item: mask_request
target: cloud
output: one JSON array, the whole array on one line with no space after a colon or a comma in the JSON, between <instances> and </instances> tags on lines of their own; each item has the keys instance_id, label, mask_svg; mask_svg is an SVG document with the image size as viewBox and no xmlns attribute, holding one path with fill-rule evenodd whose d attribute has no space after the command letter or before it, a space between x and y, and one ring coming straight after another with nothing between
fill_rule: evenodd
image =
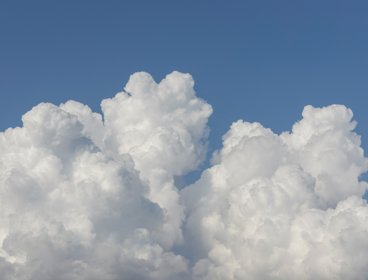
<instances>
[{"instance_id":1,"label":"cloud","mask_svg":"<svg viewBox=\"0 0 368 280\"><path fill-rule=\"evenodd\" d=\"M324 108L305 107L302 120L294 125L292 132L278 135L256 123L235 122L223 138L223 148L215 154L212 167L203 172L201 179L181 192L186 203L188 214L185 230L188 244L194 244L191 248L191 258L195 260L193 271L193 279L365 279L367 274L368 242L368 208L366 202L361 198L367 187L367 183L358 181L359 176L367 170L367 161L360 146L360 138L352 131L356 125L352 120L352 112L343 106L334 105Z\"/></svg>"},{"instance_id":2,"label":"cloud","mask_svg":"<svg viewBox=\"0 0 368 280\"><path fill-rule=\"evenodd\" d=\"M0 273L3 280L90 279L103 280L144 279L365 279L368 271L368 206L362 198L368 183L358 180L368 167L355 127L351 110L341 105L334 105L322 108L305 107L302 119L294 125L291 131L278 135L258 123L234 122L223 138L223 147L212 156L212 163L195 183L180 190L175 184L176 178L196 169L206 156L208 132L207 122L212 112L211 106L196 96L192 76L174 71L157 84L148 73L137 73L131 76L123 92L110 99L102 100L102 114L95 113L87 106L75 101L69 101L59 106L47 103L40 104L24 115L22 127L8 129L0 134Z\"/></svg>"}]
</instances>

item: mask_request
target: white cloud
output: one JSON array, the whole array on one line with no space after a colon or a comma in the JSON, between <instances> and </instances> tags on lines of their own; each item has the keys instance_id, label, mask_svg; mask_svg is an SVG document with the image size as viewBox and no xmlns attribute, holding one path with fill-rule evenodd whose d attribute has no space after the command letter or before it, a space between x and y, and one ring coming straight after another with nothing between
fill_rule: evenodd
<instances>
[{"instance_id":1,"label":"white cloud","mask_svg":"<svg viewBox=\"0 0 368 280\"><path fill-rule=\"evenodd\" d=\"M94 113L86 106L72 100L58 107L51 104L40 104L23 116L23 127L8 130L0 134L0 258L2 279L182 279L189 275L188 262L185 258L172 252L172 247L182 239L181 224L184 217L177 190L173 184L173 175L181 175L196 167L205 155L206 121L211 112L211 107L196 97L193 90L193 82L190 76L174 72L158 85L146 74L140 73L132 76L127 86L130 93L119 93L115 98L103 101L104 123L101 115ZM145 91L150 86L151 92Z\"/></svg>"},{"instance_id":2,"label":"white cloud","mask_svg":"<svg viewBox=\"0 0 368 280\"><path fill-rule=\"evenodd\" d=\"M208 133L207 122L208 118L212 112L212 107L202 100L196 97L193 89L194 81L190 75L174 72L169 75L158 84L153 79L149 74L141 72L131 76L125 88L126 92L118 93L114 98L102 100L102 110L104 114L105 134L103 150L118 161L120 157L129 154L134 161L136 168L140 173L142 178L149 186L148 198L165 210L167 221L163 226L159 239L161 244L167 248L182 241L181 225L184 218L184 210L179 201L179 195L174 183L174 176L184 175L198 166L205 156L206 148L206 138Z\"/></svg>"},{"instance_id":3,"label":"white cloud","mask_svg":"<svg viewBox=\"0 0 368 280\"><path fill-rule=\"evenodd\" d=\"M109 280L136 279L365 279L368 271L368 206L361 198L368 185L358 177L367 170L368 164L360 145L360 137L352 131L356 126L350 110L340 104L318 109L307 105L303 112L303 119L295 124L292 131L277 135L259 123L235 122L223 138L223 147L212 156L212 166L205 170L197 182L179 191L174 179L196 169L205 157L208 132L207 121L212 112L211 106L196 96L193 89L194 83L190 75L174 72L157 84L148 73L137 73L131 76L124 91L110 99L102 100L102 115L93 112L85 105L71 100L59 106L46 103L37 106L23 116L23 127L6 130L0 134L0 275L3 280L84 279Z\"/></svg>"},{"instance_id":4,"label":"white cloud","mask_svg":"<svg viewBox=\"0 0 368 280\"><path fill-rule=\"evenodd\" d=\"M291 133L285 133L280 136L274 134L257 123L235 122L223 139L223 148L214 155L214 165L204 172L201 179L182 191L187 207L188 214L186 226L187 244L192 244L192 258L196 260L193 271L195 279L365 279L368 271L368 206L361 198L368 185L358 180L359 175L367 170L367 161L364 157L359 138L352 130L355 126L351 111L343 106L334 105L319 109L307 106L303 113L303 119L295 124Z\"/></svg>"}]
</instances>

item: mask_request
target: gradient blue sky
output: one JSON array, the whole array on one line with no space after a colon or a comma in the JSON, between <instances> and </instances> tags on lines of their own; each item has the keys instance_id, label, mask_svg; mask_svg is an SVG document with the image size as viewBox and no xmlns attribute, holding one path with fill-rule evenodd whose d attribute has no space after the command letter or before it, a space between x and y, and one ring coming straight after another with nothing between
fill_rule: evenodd
<instances>
[{"instance_id":1,"label":"gradient blue sky","mask_svg":"<svg viewBox=\"0 0 368 280\"><path fill-rule=\"evenodd\" d=\"M289 129L294 122L299 119L304 105L322 106L334 103L342 103L353 109L365 149L368 149L368 27L368 1L322 1L318 0L298 1L267 1L263 0L245 1L176 1L172 0L96 1L12 1L2 0L0 4L0 113L0 130L21 124L21 115L35 105L43 101L58 103L71 99L81 101L98 111L101 99L110 97L122 89L130 74L137 71L149 71L158 81L173 70L192 73L196 82L197 94L208 101L215 109L210 121L212 149L219 146L222 134L226 132L232 122L240 118L249 121L258 121L278 132Z\"/></svg>"}]
</instances>

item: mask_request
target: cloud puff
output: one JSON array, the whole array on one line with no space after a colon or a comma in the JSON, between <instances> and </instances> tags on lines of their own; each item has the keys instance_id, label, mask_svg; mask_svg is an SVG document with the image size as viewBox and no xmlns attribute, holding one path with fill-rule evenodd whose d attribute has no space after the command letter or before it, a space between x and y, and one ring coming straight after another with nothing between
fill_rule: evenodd
<instances>
[{"instance_id":1,"label":"cloud puff","mask_svg":"<svg viewBox=\"0 0 368 280\"><path fill-rule=\"evenodd\" d=\"M196 97L193 89L194 83L191 75L174 72L157 84L148 73L137 73L131 76L125 88L125 92L119 93L113 98L102 101L102 110L104 115L105 135L103 150L118 161L120 156L129 154L134 161L136 168L149 186L149 199L156 203L165 210L168 222L162 228L161 242L164 246L169 247L182 240L181 224L184 218L184 210L179 201L179 196L174 181L174 176L182 176L195 169L204 158L206 150L206 141L208 133L207 121L212 112L212 107L202 100Z\"/></svg>"},{"instance_id":2,"label":"cloud puff","mask_svg":"<svg viewBox=\"0 0 368 280\"><path fill-rule=\"evenodd\" d=\"M193 244L190 250L191 256L195 263L193 270L193 279L365 279L367 274L368 244L368 207L361 197L367 188L367 184L358 180L359 176L367 170L367 161L360 146L360 138L352 131L356 124L351 121L352 112L343 106L333 105L325 108L305 107L302 120L295 124L291 133L276 134L257 123L249 123L241 121L234 123L223 138L223 148L215 154L213 161L214 165L205 171L199 181L183 190L182 195L186 202L188 214L186 226L187 244Z\"/></svg>"},{"instance_id":3,"label":"cloud puff","mask_svg":"<svg viewBox=\"0 0 368 280\"><path fill-rule=\"evenodd\" d=\"M39 104L23 116L23 126L0 133L0 273L3 280L86 279L106 280L139 279L365 279L368 271L368 207L362 197L368 185L359 179L368 166L358 135L354 132L355 124L351 110L338 104L322 108L305 107L302 119L293 126L292 131L278 135L258 123L235 122L223 138L223 147L212 156L212 165L204 170L198 182L179 190L175 179L197 168L206 156L208 130L207 121L212 112L212 107L195 95L192 76L174 71L157 84L148 73L137 73L131 76L123 92L110 99L102 100L102 114L92 112L88 106L71 100L58 106L47 103Z\"/></svg>"},{"instance_id":4,"label":"cloud puff","mask_svg":"<svg viewBox=\"0 0 368 280\"><path fill-rule=\"evenodd\" d=\"M119 93L113 98L102 102L103 117L93 112L86 106L74 101L57 106L50 104L40 104L24 115L22 128L9 129L0 134L0 245L0 264L2 279L180 279L189 275L188 262L185 258L172 252L171 248L182 240L181 225L184 218L183 207L179 202L178 192L174 185L174 176L182 175L197 166L204 157L206 148L207 122L212 108L194 95L193 80L189 75L174 72L157 85L147 73L137 73L131 77L126 87L128 92Z\"/></svg>"}]
</instances>

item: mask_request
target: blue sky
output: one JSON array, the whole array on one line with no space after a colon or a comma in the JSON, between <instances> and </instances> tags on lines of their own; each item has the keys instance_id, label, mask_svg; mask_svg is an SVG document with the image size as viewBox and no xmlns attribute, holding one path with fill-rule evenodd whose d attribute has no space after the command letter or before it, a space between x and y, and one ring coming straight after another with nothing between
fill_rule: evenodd
<instances>
[{"instance_id":1,"label":"blue sky","mask_svg":"<svg viewBox=\"0 0 368 280\"><path fill-rule=\"evenodd\" d=\"M0 0L0 130L22 125L21 116L41 102L63 103L71 99L84 103L99 113L101 100L112 97L124 87L130 75L138 71L148 71L158 82L175 70L192 74L196 82L196 94L214 107L208 126L211 130L208 158L198 167L207 148L203 141L207 131L206 123L211 110L207 103L192 95L192 83L186 74L173 73L156 88L145 74L135 74L128 84L129 93L104 102L104 123L78 103L70 102L58 107L43 103L24 116L24 128L0 133L0 279L90 279L111 280L124 279L175 280L211 279L238 280L344 279L351 280L368 279L368 159L361 153L360 144L350 131L350 112L342 106L330 106L320 110L309 107L294 133L277 137L259 125L239 122L230 129L221 148L221 138L238 119L260 123L278 133L288 130L300 119L305 105L318 107L341 103L352 109L358 122L357 133L362 136L363 146L368 156L368 1L342 0L133 0ZM220 149L211 166L209 158L215 149Z\"/></svg>"},{"instance_id":2,"label":"blue sky","mask_svg":"<svg viewBox=\"0 0 368 280\"><path fill-rule=\"evenodd\" d=\"M368 147L368 113L366 109L368 84L368 32L367 3L363 1L155 1L0 1L0 30L1 34L0 55L1 130L21 124L21 115L35 105L43 101L58 103L71 99L81 101L98 111L100 100L110 97L122 89L130 74L142 70L151 73L158 81L173 70L192 73L196 82L197 94L208 101L215 109L210 121L212 150L220 145L220 138L232 122L241 118L248 121L258 121L278 132L290 129L291 125L301 117L302 108L308 104L320 106L336 103L345 104L353 110L363 142L364 148Z\"/></svg>"}]
</instances>

